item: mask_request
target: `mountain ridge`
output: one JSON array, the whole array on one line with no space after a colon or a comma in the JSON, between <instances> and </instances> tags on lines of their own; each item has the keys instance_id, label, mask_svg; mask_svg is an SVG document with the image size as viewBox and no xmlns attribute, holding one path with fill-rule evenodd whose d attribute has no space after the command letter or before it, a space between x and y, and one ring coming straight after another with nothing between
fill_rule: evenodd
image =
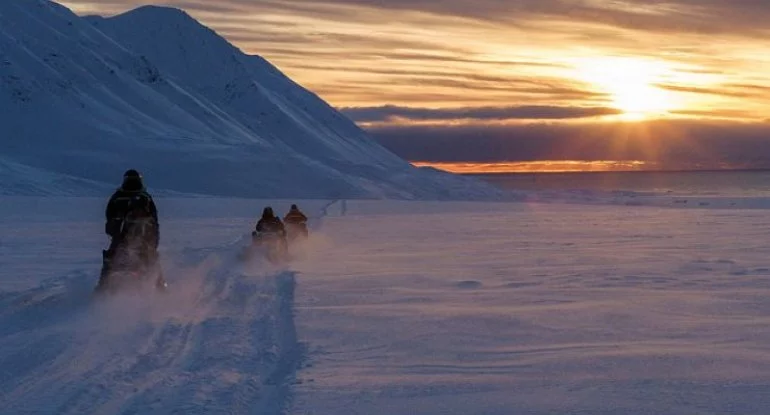
<instances>
[{"instance_id":1,"label":"mountain ridge","mask_svg":"<svg viewBox=\"0 0 770 415\"><path fill-rule=\"evenodd\" d=\"M79 17L63 6L47 0L4 0L0 6L0 110L5 132L0 149L7 160L29 168L93 182L114 183L127 167L142 169L151 187L187 193L242 197L367 198L427 199L446 198L498 198L500 192L482 182L417 168L379 145L354 123L316 95L290 79L261 56L246 54L214 31L197 21L182 9L147 5L109 18L97 16ZM2 182L23 182L16 172L24 169L6 169ZM89 185L82 193L90 195L94 187Z\"/></svg>"}]
</instances>

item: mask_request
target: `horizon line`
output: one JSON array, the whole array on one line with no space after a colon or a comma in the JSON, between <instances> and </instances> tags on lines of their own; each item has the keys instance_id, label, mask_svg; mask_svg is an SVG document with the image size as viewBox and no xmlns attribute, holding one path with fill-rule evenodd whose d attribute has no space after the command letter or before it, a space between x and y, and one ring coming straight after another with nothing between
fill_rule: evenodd
<instances>
[{"instance_id":1,"label":"horizon line","mask_svg":"<svg viewBox=\"0 0 770 415\"><path fill-rule=\"evenodd\" d=\"M415 161L408 161L416 167L428 167L460 175L484 175L488 176L497 175L524 174L579 174L602 173L686 173L709 172L745 172L770 171L770 167L732 166L711 166L669 167L661 166L657 163L638 161L616 161L600 160L596 161L580 160L551 160L504 162L437 162Z\"/></svg>"}]
</instances>

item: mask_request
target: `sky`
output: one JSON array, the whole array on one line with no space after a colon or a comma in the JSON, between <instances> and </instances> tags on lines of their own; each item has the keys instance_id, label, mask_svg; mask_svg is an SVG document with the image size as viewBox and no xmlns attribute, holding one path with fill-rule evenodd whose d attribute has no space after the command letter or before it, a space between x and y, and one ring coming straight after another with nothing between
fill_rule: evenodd
<instances>
[{"instance_id":1,"label":"sky","mask_svg":"<svg viewBox=\"0 0 770 415\"><path fill-rule=\"evenodd\" d=\"M341 110L389 148L410 160L449 169L489 169L490 164L523 166L532 161L542 170L544 161L578 160L576 169L598 165L612 168L723 168L770 167L770 65L770 0L187 0L67 0L62 2L79 14L113 15L148 3L180 7L246 52L263 56L301 84Z\"/></svg>"}]
</instances>

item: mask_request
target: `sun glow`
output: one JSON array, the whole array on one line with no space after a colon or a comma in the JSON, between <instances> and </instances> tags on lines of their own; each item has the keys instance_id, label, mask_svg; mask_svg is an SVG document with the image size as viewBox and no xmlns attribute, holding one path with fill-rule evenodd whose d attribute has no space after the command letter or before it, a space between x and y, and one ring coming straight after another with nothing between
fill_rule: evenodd
<instances>
[{"instance_id":1,"label":"sun glow","mask_svg":"<svg viewBox=\"0 0 770 415\"><path fill-rule=\"evenodd\" d=\"M652 168L654 163L636 160L594 160L590 161L584 160L542 160L538 161L498 162L481 163L477 162L429 162L411 161L415 167L431 167L453 173L464 174L496 174L519 173L557 173L580 172L604 172L627 171L638 171Z\"/></svg>"},{"instance_id":2,"label":"sun glow","mask_svg":"<svg viewBox=\"0 0 770 415\"><path fill-rule=\"evenodd\" d=\"M630 58L599 58L582 60L577 66L580 79L596 86L611 97L611 106L623 112L622 119L633 120L641 120L663 115L677 107L674 96L669 92L654 85L663 83L669 71L664 64L656 62Z\"/></svg>"}]
</instances>

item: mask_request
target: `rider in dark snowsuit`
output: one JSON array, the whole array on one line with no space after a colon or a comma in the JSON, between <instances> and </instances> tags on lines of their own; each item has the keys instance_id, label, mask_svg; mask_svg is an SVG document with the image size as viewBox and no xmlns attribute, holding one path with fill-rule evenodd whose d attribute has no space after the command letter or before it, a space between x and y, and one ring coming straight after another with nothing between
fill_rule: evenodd
<instances>
[{"instance_id":1,"label":"rider in dark snowsuit","mask_svg":"<svg viewBox=\"0 0 770 415\"><path fill-rule=\"evenodd\" d=\"M139 243L143 252L143 256L147 265L154 264L157 260L157 250L159 242L159 228L157 208L152 197L147 191L143 183L142 176L135 170L131 169L125 172L121 187L115 191L109 200L105 212L105 233L111 237L110 247L103 253L104 262L98 287L103 287L109 274L112 270L112 262L121 247L127 244ZM159 286L166 286L161 274L157 282Z\"/></svg>"},{"instance_id":2,"label":"rider in dark snowsuit","mask_svg":"<svg viewBox=\"0 0 770 415\"><path fill-rule=\"evenodd\" d=\"M275 216L273 211L271 207L264 208L262 216L258 222L256 226L256 231L262 233L277 233L281 235L285 235L285 229L284 225L279 218Z\"/></svg>"},{"instance_id":3,"label":"rider in dark snowsuit","mask_svg":"<svg viewBox=\"0 0 770 415\"><path fill-rule=\"evenodd\" d=\"M284 225L279 218L275 216L271 207L265 207L262 216L256 226L256 231L252 233L253 241L258 244L267 243L274 248L277 248L277 251L270 251L279 253L278 255L282 256L286 254L288 245L286 237L286 231Z\"/></svg>"}]
</instances>

